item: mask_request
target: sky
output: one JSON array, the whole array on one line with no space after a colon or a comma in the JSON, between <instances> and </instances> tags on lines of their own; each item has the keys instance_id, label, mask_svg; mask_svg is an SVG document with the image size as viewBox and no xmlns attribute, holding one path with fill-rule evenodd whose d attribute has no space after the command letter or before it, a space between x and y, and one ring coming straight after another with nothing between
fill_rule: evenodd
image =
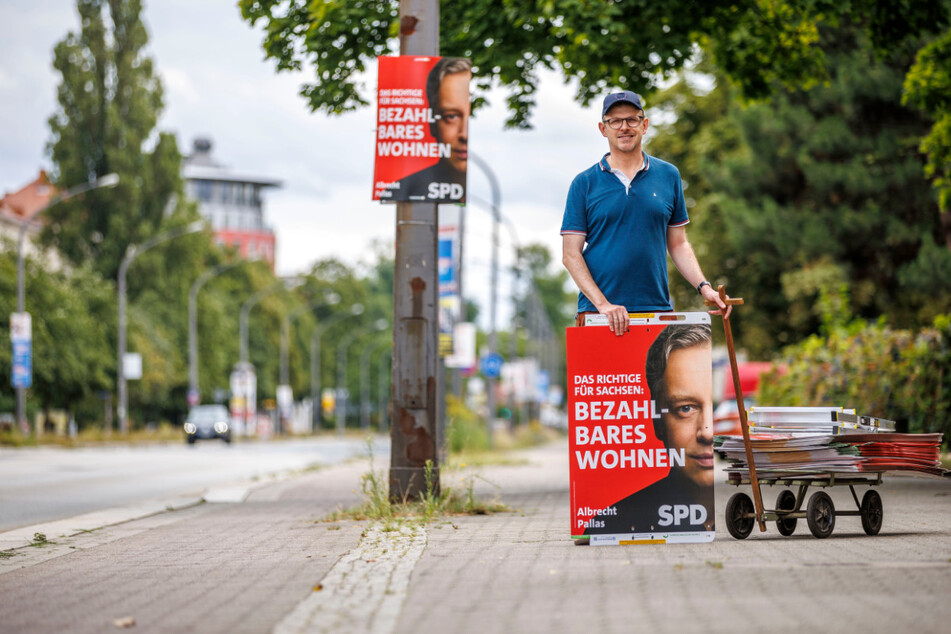
<instances>
[{"instance_id":1,"label":"sky","mask_svg":"<svg viewBox=\"0 0 951 634\"><path fill-rule=\"evenodd\" d=\"M143 18L150 38L147 50L163 83L165 107L157 128L175 134L182 153L189 153L196 136L212 138L214 158L236 171L282 180L282 187L268 192L265 201L266 222L276 231L278 273L285 276L305 272L319 259L337 257L352 265L370 261L373 241L393 242L395 234L395 206L372 201L375 104L351 115L331 116L311 112L298 91L311 71L276 74L274 62L264 59L261 26L252 27L241 19L235 0L144 0ZM561 240L559 232L567 189L574 175L596 162L608 147L598 131L599 103L584 108L573 101L573 90L554 73L543 74L531 131L505 130L504 91L490 93L491 106L477 111L470 124L469 148L491 165L499 183L503 215L510 219L521 244L544 243L560 267ZM40 168L49 169L47 120L55 111L59 77L52 67L52 47L80 25L73 0L0 0L0 21L5 27L0 59L0 192L15 191L35 178ZM465 245L466 295L480 304L485 315L490 274L491 216L483 202L493 199L488 180L470 161ZM500 264L504 267L512 262L512 243L506 228L501 230ZM366 76L367 95L376 93L375 71ZM500 328L508 311L500 299ZM508 288L505 276L501 278L500 298Z\"/></svg>"}]
</instances>

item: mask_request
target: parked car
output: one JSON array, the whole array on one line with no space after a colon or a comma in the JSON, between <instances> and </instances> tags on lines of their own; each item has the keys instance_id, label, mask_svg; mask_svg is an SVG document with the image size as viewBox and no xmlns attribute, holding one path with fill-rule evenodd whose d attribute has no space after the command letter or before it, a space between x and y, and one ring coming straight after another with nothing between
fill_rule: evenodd
<instances>
[{"instance_id":1,"label":"parked car","mask_svg":"<svg viewBox=\"0 0 951 634\"><path fill-rule=\"evenodd\" d=\"M229 421L229 411L224 405L200 405L194 407L190 410L184 426L187 443L192 444L199 439L220 439L227 443L231 443L231 431Z\"/></svg>"}]
</instances>

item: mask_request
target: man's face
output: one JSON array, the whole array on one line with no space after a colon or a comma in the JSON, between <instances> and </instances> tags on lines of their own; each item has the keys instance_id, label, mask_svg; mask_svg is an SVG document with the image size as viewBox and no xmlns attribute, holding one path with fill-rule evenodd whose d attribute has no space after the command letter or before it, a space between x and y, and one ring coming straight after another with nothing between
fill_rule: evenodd
<instances>
[{"instance_id":1,"label":"man's face","mask_svg":"<svg viewBox=\"0 0 951 634\"><path fill-rule=\"evenodd\" d=\"M685 454L684 475L697 486L713 486L714 462L712 423L712 400L711 349L709 345L699 345L674 351L669 355L665 376L667 413L662 415L665 429L665 442L669 449L683 449Z\"/></svg>"},{"instance_id":2,"label":"man's face","mask_svg":"<svg viewBox=\"0 0 951 634\"><path fill-rule=\"evenodd\" d=\"M604 117L603 121L599 122L599 129L604 137L608 139L609 147L612 152L629 153L640 152L643 137L647 130L649 122L642 111L627 103L620 103L610 108ZM622 123L621 127L615 131L606 121L638 118L640 121L632 126L626 123Z\"/></svg>"},{"instance_id":3,"label":"man's face","mask_svg":"<svg viewBox=\"0 0 951 634\"><path fill-rule=\"evenodd\" d=\"M439 108L437 114L441 115L436 124L437 140L441 143L448 143L451 148L450 163L457 171L465 171L467 163L468 122L470 114L469 86L472 73L466 72L448 74L442 81L439 91Z\"/></svg>"}]
</instances>

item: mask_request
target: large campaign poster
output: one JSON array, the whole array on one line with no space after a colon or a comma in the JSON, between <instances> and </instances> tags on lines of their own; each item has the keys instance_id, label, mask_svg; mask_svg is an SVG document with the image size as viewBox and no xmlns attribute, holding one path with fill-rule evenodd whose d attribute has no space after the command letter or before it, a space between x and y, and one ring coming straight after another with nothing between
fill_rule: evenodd
<instances>
[{"instance_id":1,"label":"large campaign poster","mask_svg":"<svg viewBox=\"0 0 951 634\"><path fill-rule=\"evenodd\" d=\"M463 203L465 199L468 147L468 123L471 110L469 88L471 77L471 62L463 58L406 56L385 56L379 58L378 100L373 199L385 202L414 202Z\"/></svg>"},{"instance_id":2,"label":"large campaign poster","mask_svg":"<svg viewBox=\"0 0 951 634\"><path fill-rule=\"evenodd\" d=\"M610 332L602 315L589 316L589 326L567 328L567 351L571 512L571 538L589 538L592 545L643 543L706 542L714 539L714 461L712 419L712 364L710 316L704 312L632 315L629 332L620 337Z\"/></svg>"}]
</instances>

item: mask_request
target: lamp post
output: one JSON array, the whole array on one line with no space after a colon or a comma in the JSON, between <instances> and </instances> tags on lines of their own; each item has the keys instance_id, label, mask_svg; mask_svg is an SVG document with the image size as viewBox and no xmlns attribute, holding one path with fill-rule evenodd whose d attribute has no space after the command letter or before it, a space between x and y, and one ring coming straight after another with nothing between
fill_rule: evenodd
<instances>
[{"instance_id":1,"label":"lamp post","mask_svg":"<svg viewBox=\"0 0 951 634\"><path fill-rule=\"evenodd\" d=\"M111 173L100 177L93 181L81 184L68 189L62 193L55 196L44 206L22 220L18 230L17 255L17 313L25 313L24 260L23 251L26 231L31 221L53 206L73 197L98 188L110 188L116 186L119 182L119 175ZM17 425L22 425L26 422L25 409L26 387L16 387L16 413Z\"/></svg>"},{"instance_id":2,"label":"lamp post","mask_svg":"<svg viewBox=\"0 0 951 634\"><path fill-rule=\"evenodd\" d=\"M241 306L239 320L239 357L240 363L245 364L249 362L248 343L248 324L250 312L254 306L267 296L283 289L290 290L298 285L303 281L299 278L282 279L277 283L259 290L252 294Z\"/></svg>"},{"instance_id":3,"label":"lamp post","mask_svg":"<svg viewBox=\"0 0 951 634\"><path fill-rule=\"evenodd\" d=\"M301 315L314 309L321 306L329 306L336 305L340 300L340 295L334 292L328 292L324 297L317 301L304 305L296 307L283 316L280 346L280 369L279 384L284 385L289 384L289 344L291 324Z\"/></svg>"},{"instance_id":4,"label":"lamp post","mask_svg":"<svg viewBox=\"0 0 951 634\"><path fill-rule=\"evenodd\" d=\"M490 291L490 321L489 344L490 354L495 354L497 346L496 317L498 270L498 249L499 245L498 230L500 219L501 198L499 185L494 173L486 161L477 155L470 152L469 156L473 161L485 174L489 182L492 192L492 201L491 205L493 216ZM488 432L489 445L490 449L492 445L492 426L496 415L495 386L495 379L489 376L487 384Z\"/></svg>"},{"instance_id":5,"label":"lamp post","mask_svg":"<svg viewBox=\"0 0 951 634\"><path fill-rule=\"evenodd\" d=\"M382 431L388 428L388 409L387 404L390 398L389 389L390 385L386 379L392 372L392 362L393 350L391 345L390 350L385 350L378 363L378 393L379 404L378 408L380 412L380 429ZM387 372L387 359L390 360L389 372Z\"/></svg>"},{"instance_id":6,"label":"lamp post","mask_svg":"<svg viewBox=\"0 0 951 634\"><path fill-rule=\"evenodd\" d=\"M372 330L381 331L389 326L389 321L380 318L369 327L352 330L345 335L337 344L338 367L338 375L337 379L338 391L336 402L335 422L338 434L342 434L345 428L346 416L346 405L348 398L346 387L347 356L348 348L356 339Z\"/></svg>"},{"instance_id":7,"label":"lamp post","mask_svg":"<svg viewBox=\"0 0 951 634\"><path fill-rule=\"evenodd\" d=\"M376 346L365 346L360 357L360 377L361 399L361 429L365 430L369 428L369 412L370 408L369 397L369 364L370 356L385 345L392 345L392 338L380 341Z\"/></svg>"},{"instance_id":8,"label":"lamp post","mask_svg":"<svg viewBox=\"0 0 951 634\"><path fill-rule=\"evenodd\" d=\"M320 396L321 386L320 339L324 332L332 326L348 318L360 315L364 310L364 305L355 302L346 312L337 314L317 325L312 334L310 344L311 370L311 392L312 400L315 404L313 419L315 429L321 429L323 418L322 405Z\"/></svg>"},{"instance_id":9,"label":"lamp post","mask_svg":"<svg viewBox=\"0 0 951 634\"><path fill-rule=\"evenodd\" d=\"M182 227L176 227L153 237L140 245L129 245L119 267L118 274L118 288L119 300L118 304L117 387L118 396L117 413L121 433L125 434L128 430L127 405L127 390L124 366L124 361L126 350L126 278L128 268L134 259L149 249L163 242L185 235L201 231L204 227L204 221L198 220Z\"/></svg>"},{"instance_id":10,"label":"lamp post","mask_svg":"<svg viewBox=\"0 0 951 634\"><path fill-rule=\"evenodd\" d=\"M248 261L243 259L234 262L219 265L208 269L201 274L192 285L189 292L189 306L188 310L189 324L189 405L198 404L200 400L198 350L197 315L197 295L204 284L214 277ZM195 403L190 402L194 397Z\"/></svg>"}]
</instances>

